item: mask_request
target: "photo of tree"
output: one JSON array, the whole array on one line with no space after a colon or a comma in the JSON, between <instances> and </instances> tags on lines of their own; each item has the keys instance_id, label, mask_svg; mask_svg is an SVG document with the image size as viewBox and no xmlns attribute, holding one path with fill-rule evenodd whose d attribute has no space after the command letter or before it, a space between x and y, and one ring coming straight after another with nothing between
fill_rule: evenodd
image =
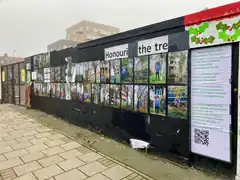
<instances>
[{"instance_id":1,"label":"photo of tree","mask_svg":"<svg viewBox=\"0 0 240 180\"><path fill-rule=\"evenodd\" d=\"M168 86L168 116L179 118L187 118L187 103L188 105L187 98L188 98L187 91L187 86Z\"/></svg>"},{"instance_id":2,"label":"photo of tree","mask_svg":"<svg viewBox=\"0 0 240 180\"><path fill-rule=\"evenodd\" d=\"M56 86L55 83L51 83L50 96L51 98L55 98L56 94L56 89L55 91Z\"/></svg>"},{"instance_id":3,"label":"photo of tree","mask_svg":"<svg viewBox=\"0 0 240 180\"><path fill-rule=\"evenodd\" d=\"M100 83L108 83L110 82L109 77L109 61L101 61L100 70Z\"/></svg>"},{"instance_id":4,"label":"photo of tree","mask_svg":"<svg viewBox=\"0 0 240 180\"><path fill-rule=\"evenodd\" d=\"M70 83L65 83L65 99L67 100L71 100L71 87Z\"/></svg>"},{"instance_id":5,"label":"photo of tree","mask_svg":"<svg viewBox=\"0 0 240 180\"><path fill-rule=\"evenodd\" d=\"M109 93L109 97L110 105L111 107L120 108L121 106L121 101L119 100L121 100L120 96L121 92L121 86L119 85L111 84L110 86Z\"/></svg>"},{"instance_id":6,"label":"photo of tree","mask_svg":"<svg viewBox=\"0 0 240 180\"><path fill-rule=\"evenodd\" d=\"M163 86L157 85L151 85L149 88L150 97L149 98L150 110L150 114L165 115L166 113L166 90Z\"/></svg>"},{"instance_id":7,"label":"photo of tree","mask_svg":"<svg viewBox=\"0 0 240 180\"><path fill-rule=\"evenodd\" d=\"M121 82L124 83L133 83L133 60L129 58L125 58L121 60Z\"/></svg>"},{"instance_id":8,"label":"photo of tree","mask_svg":"<svg viewBox=\"0 0 240 180\"><path fill-rule=\"evenodd\" d=\"M148 56L143 56L135 58L134 63L134 83L145 84L149 83L148 82Z\"/></svg>"},{"instance_id":9,"label":"photo of tree","mask_svg":"<svg viewBox=\"0 0 240 180\"><path fill-rule=\"evenodd\" d=\"M43 68L50 67L50 59L47 55L46 53L39 55L40 57L39 64L39 68Z\"/></svg>"},{"instance_id":10,"label":"photo of tree","mask_svg":"<svg viewBox=\"0 0 240 180\"><path fill-rule=\"evenodd\" d=\"M168 55L168 83L173 83L180 84L182 83L187 84L188 78L187 66L188 58L188 51L181 51L177 52L169 52Z\"/></svg>"},{"instance_id":11,"label":"photo of tree","mask_svg":"<svg viewBox=\"0 0 240 180\"><path fill-rule=\"evenodd\" d=\"M101 84L101 97L100 95L101 99L101 104L106 105L104 106L109 106L109 84Z\"/></svg>"},{"instance_id":12,"label":"photo of tree","mask_svg":"<svg viewBox=\"0 0 240 180\"><path fill-rule=\"evenodd\" d=\"M61 97L61 84L59 83L55 83L55 98L60 99Z\"/></svg>"},{"instance_id":13,"label":"photo of tree","mask_svg":"<svg viewBox=\"0 0 240 180\"><path fill-rule=\"evenodd\" d=\"M48 96L48 90L47 83L42 83L42 96Z\"/></svg>"},{"instance_id":14,"label":"photo of tree","mask_svg":"<svg viewBox=\"0 0 240 180\"><path fill-rule=\"evenodd\" d=\"M92 84L92 102L95 104L100 104L101 102L100 96L101 92L101 88L100 84Z\"/></svg>"},{"instance_id":15,"label":"photo of tree","mask_svg":"<svg viewBox=\"0 0 240 180\"><path fill-rule=\"evenodd\" d=\"M132 112L133 108L133 85L122 85L121 90L121 107L122 109L131 110Z\"/></svg>"},{"instance_id":16,"label":"photo of tree","mask_svg":"<svg viewBox=\"0 0 240 180\"><path fill-rule=\"evenodd\" d=\"M84 63L77 63L76 66L76 82L78 82L82 83L83 82L84 70Z\"/></svg>"},{"instance_id":17,"label":"photo of tree","mask_svg":"<svg viewBox=\"0 0 240 180\"><path fill-rule=\"evenodd\" d=\"M77 100L77 87L76 83L71 83L71 100Z\"/></svg>"},{"instance_id":18,"label":"photo of tree","mask_svg":"<svg viewBox=\"0 0 240 180\"><path fill-rule=\"evenodd\" d=\"M91 84L83 84L83 96L84 102L91 102Z\"/></svg>"},{"instance_id":19,"label":"photo of tree","mask_svg":"<svg viewBox=\"0 0 240 180\"><path fill-rule=\"evenodd\" d=\"M84 99L83 96L83 84L81 83L77 83L76 90L77 88L77 100L81 101L82 103Z\"/></svg>"},{"instance_id":20,"label":"photo of tree","mask_svg":"<svg viewBox=\"0 0 240 180\"><path fill-rule=\"evenodd\" d=\"M54 73L55 71L55 81L56 83L60 83L61 81L61 69L62 68L58 67L53 68L55 69Z\"/></svg>"},{"instance_id":21,"label":"photo of tree","mask_svg":"<svg viewBox=\"0 0 240 180\"><path fill-rule=\"evenodd\" d=\"M166 83L166 70L167 54L165 53L161 53L163 54L159 54L151 55L150 58L150 70L149 83L152 84L162 84Z\"/></svg>"},{"instance_id":22,"label":"photo of tree","mask_svg":"<svg viewBox=\"0 0 240 180\"><path fill-rule=\"evenodd\" d=\"M100 83L101 78L100 73L100 72L102 65L102 61L97 61L95 62L96 72L96 83Z\"/></svg>"},{"instance_id":23,"label":"photo of tree","mask_svg":"<svg viewBox=\"0 0 240 180\"><path fill-rule=\"evenodd\" d=\"M120 83L120 59L115 59L117 60L111 60L110 63L110 82L113 83Z\"/></svg>"},{"instance_id":24,"label":"photo of tree","mask_svg":"<svg viewBox=\"0 0 240 180\"><path fill-rule=\"evenodd\" d=\"M85 62L84 65L84 72L83 79L84 83L91 83L92 78L91 75L91 71L92 67L90 66L92 66L92 62Z\"/></svg>"},{"instance_id":25,"label":"photo of tree","mask_svg":"<svg viewBox=\"0 0 240 180\"><path fill-rule=\"evenodd\" d=\"M60 99L65 99L65 84L64 83L60 83Z\"/></svg>"},{"instance_id":26,"label":"photo of tree","mask_svg":"<svg viewBox=\"0 0 240 180\"><path fill-rule=\"evenodd\" d=\"M139 112L148 113L148 86L146 85L135 85L134 88L134 111Z\"/></svg>"}]
</instances>

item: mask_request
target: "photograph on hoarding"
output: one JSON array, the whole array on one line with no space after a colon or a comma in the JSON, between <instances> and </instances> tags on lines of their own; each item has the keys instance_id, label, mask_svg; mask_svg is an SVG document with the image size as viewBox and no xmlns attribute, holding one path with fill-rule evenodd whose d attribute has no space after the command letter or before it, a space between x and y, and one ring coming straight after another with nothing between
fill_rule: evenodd
<instances>
[{"instance_id":1,"label":"photograph on hoarding","mask_svg":"<svg viewBox=\"0 0 240 180\"><path fill-rule=\"evenodd\" d=\"M83 63L84 67L84 72L83 79L84 83L91 83L91 64L92 66L91 62L85 62Z\"/></svg>"},{"instance_id":2,"label":"photograph on hoarding","mask_svg":"<svg viewBox=\"0 0 240 180\"><path fill-rule=\"evenodd\" d=\"M44 73L44 82L46 83L50 83L50 79L51 73L50 68L45 68L43 69Z\"/></svg>"},{"instance_id":3,"label":"photograph on hoarding","mask_svg":"<svg viewBox=\"0 0 240 180\"><path fill-rule=\"evenodd\" d=\"M121 92L121 86L119 85L111 84L110 86L109 93L109 97L110 105L111 107L120 108L121 106L121 100L120 96Z\"/></svg>"},{"instance_id":4,"label":"photograph on hoarding","mask_svg":"<svg viewBox=\"0 0 240 180\"><path fill-rule=\"evenodd\" d=\"M151 85L149 88L149 94L150 114L165 115L166 113L166 90L164 86L156 85Z\"/></svg>"},{"instance_id":5,"label":"photograph on hoarding","mask_svg":"<svg viewBox=\"0 0 240 180\"><path fill-rule=\"evenodd\" d=\"M101 74L100 76L101 72L100 72L102 65L102 61L97 61L95 62L96 70L96 78L95 76L96 80L96 83L100 83L101 78Z\"/></svg>"},{"instance_id":6,"label":"photograph on hoarding","mask_svg":"<svg viewBox=\"0 0 240 180\"><path fill-rule=\"evenodd\" d=\"M134 111L138 112L147 113L148 113L148 86L146 85L135 85L134 88Z\"/></svg>"},{"instance_id":7,"label":"photograph on hoarding","mask_svg":"<svg viewBox=\"0 0 240 180\"><path fill-rule=\"evenodd\" d=\"M39 87L38 92L39 96L43 96L43 87L42 83L39 83Z\"/></svg>"},{"instance_id":8,"label":"photograph on hoarding","mask_svg":"<svg viewBox=\"0 0 240 180\"><path fill-rule=\"evenodd\" d=\"M166 83L166 70L167 54L165 53L161 53L163 54L155 54L150 56L150 70L149 83L152 84L162 84Z\"/></svg>"},{"instance_id":9,"label":"photograph on hoarding","mask_svg":"<svg viewBox=\"0 0 240 180\"><path fill-rule=\"evenodd\" d=\"M38 69L36 70L37 78L38 83L39 82L43 82L43 69Z\"/></svg>"},{"instance_id":10,"label":"photograph on hoarding","mask_svg":"<svg viewBox=\"0 0 240 180\"><path fill-rule=\"evenodd\" d=\"M95 83L96 79L96 71L97 61L90 61L92 62L88 62L91 64L89 68L91 69L89 69L90 77L90 81L91 83Z\"/></svg>"},{"instance_id":11,"label":"photograph on hoarding","mask_svg":"<svg viewBox=\"0 0 240 180\"><path fill-rule=\"evenodd\" d=\"M76 77L75 82L82 83L83 81L84 68L83 63L77 63L76 66Z\"/></svg>"},{"instance_id":12,"label":"photograph on hoarding","mask_svg":"<svg viewBox=\"0 0 240 180\"><path fill-rule=\"evenodd\" d=\"M43 53L45 54L42 54L40 55L39 68L45 68L50 66L50 58L48 62L48 59L47 54Z\"/></svg>"},{"instance_id":13,"label":"photograph on hoarding","mask_svg":"<svg viewBox=\"0 0 240 180\"><path fill-rule=\"evenodd\" d=\"M100 83L108 83L110 82L109 77L109 61L101 61L100 70Z\"/></svg>"},{"instance_id":14,"label":"photograph on hoarding","mask_svg":"<svg viewBox=\"0 0 240 180\"><path fill-rule=\"evenodd\" d=\"M67 73L66 68L67 70L67 66L63 65L65 66L62 66L60 67L61 71L60 76L61 74L60 78L60 82L64 83L65 81L66 83L66 77Z\"/></svg>"},{"instance_id":15,"label":"photograph on hoarding","mask_svg":"<svg viewBox=\"0 0 240 180\"><path fill-rule=\"evenodd\" d=\"M55 68L53 67L54 68L50 68L50 82L56 82L55 77Z\"/></svg>"},{"instance_id":16,"label":"photograph on hoarding","mask_svg":"<svg viewBox=\"0 0 240 180\"><path fill-rule=\"evenodd\" d=\"M116 60L111 60L110 63L110 82L113 83L120 83L120 75L121 77L120 68L120 61L121 63L120 59L114 59Z\"/></svg>"},{"instance_id":17,"label":"photograph on hoarding","mask_svg":"<svg viewBox=\"0 0 240 180\"><path fill-rule=\"evenodd\" d=\"M76 74L76 67L75 63L72 62L72 57L66 57L65 60L67 63L66 71L66 75L65 79L66 77L66 82L69 83L73 83L75 82Z\"/></svg>"},{"instance_id":18,"label":"photograph on hoarding","mask_svg":"<svg viewBox=\"0 0 240 180\"><path fill-rule=\"evenodd\" d=\"M133 83L133 60L129 58L125 58L121 60L121 82L124 83Z\"/></svg>"},{"instance_id":19,"label":"photograph on hoarding","mask_svg":"<svg viewBox=\"0 0 240 180\"><path fill-rule=\"evenodd\" d=\"M133 85L122 85L121 88L121 105L122 109L131 110L132 112L133 108Z\"/></svg>"},{"instance_id":20,"label":"photograph on hoarding","mask_svg":"<svg viewBox=\"0 0 240 180\"><path fill-rule=\"evenodd\" d=\"M55 83L55 98L60 99L61 97L61 84L59 83Z\"/></svg>"},{"instance_id":21,"label":"photograph on hoarding","mask_svg":"<svg viewBox=\"0 0 240 180\"><path fill-rule=\"evenodd\" d=\"M33 57L33 62L34 70L38 69L39 67L40 56L37 55Z\"/></svg>"},{"instance_id":22,"label":"photograph on hoarding","mask_svg":"<svg viewBox=\"0 0 240 180\"><path fill-rule=\"evenodd\" d=\"M83 84L81 83L77 83L76 87L77 93L77 100L81 101L82 103L83 101Z\"/></svg>"},{"instance_id":23,"label":"photograph on hoarding","mask_svg":"<svg viewBox=\"0 0 240 180\"><path fill-rule=\"evenodd\" d=\"M71 100L77 100L77 87L76 83L71 83Z\"/></svg>"},{"instance_id":24,"label":"photograph on hoarding","mask_svg":"<svg viewBox=\"0 0 240 180\"><path fill-rule=\"evenodd\" d=\"M47 83L42 83L42 96L48 96L48 90Z\"/></svg>"},{"instance_id":25,"label":"photograph on hoarding","mask_svg":"<svg viewBox=\"0 0 240 180\"><path fill-rule=\"evenodd\" d=\"M91 84L83 84L83 96L84 102L91 102Z\"/></svg>"},{"instance_id":26,"label":"photograph on hoarding","mask_svg":"<svg viewBox=\"0 0 240 180\"><path fill-rule=\"evenodd\" d=\"M42 64L41 60L42 62L42 56L41 55L37 55L38 63L38 68L43 68Z\"/></svg>"},{"instance_id":27,"label":"photograph on hoarding","mask_svg":"<svg viewBox=\"0 0 240 180\"><path fill-rule=\"evenodd\" d=\"M50 97L51 89L51 83L47 83L47 96Z\"/></svg>"},{"instance_id":28,"label":"photograph on hoarding","mask_svg":"<svg viewBox=\"0 0 240 180\"><path fill-rule=\"evenodd\" d=\"M148 82L148 56L143 56L139 57L136 57L134 60L134 83L143 84L147 84Z\"/></svg>"},{"instance_id":29,"label":"photograph on hoarding","mask_svg":"<svg viewBox=\"0 0 240 180\"><path fill-rule=\"evenodd\" d=\"M188 57L188 51L181 51L177 52L169 52L168 55L168 83L180 84L182 83L187 84L188 78L188 71L187 67Z\"/></svg>"},{"instance_id":30,"label":"photograph on hoarding","mask_svg":"<svg viewBox=\"0 0 240 180\"><path fill-rule=\"evenodd\" d=\"M56 86L55 83L51 83L50 97L55 98L56 94L56 89L55 91Z\"/></svg>"},{"instance_id":31,"label":"photograph on hoarding","mask_svg":"<svg viewBox=\"0 0 240 180\"><path fill-rule=\"evenodd\" d=\"M34 95L36 96L40 96L40 89L42 89L42 84L40 83L34 83Z\"/></svg>"},{"instance_id":32,"label":"photograph on hoarding","mask_svg":"<svg viewBox=\"0 0 240 180\"><path fill-rule=\"evenodd\" d=\"M100 94L101 98L101 104L106 105L104 106L109 106L109 84L101 84L101 96Z\"/></svg>"},{"instance_id":33,"label":"photograph on hoarding","mask_svg":"<svg viewBox=\"0 0 240 180\"><path fill-rule=\"evenodd\" d=\"M64 100L65 98L65 83L60 83L60 99Z\"/></svg>"},{"instance_id":34,"label":"photograph on hoarding","mask_svg":"<svg viewBox=\"0 0 240 180\"><path fill-rule=\"evenodd\" d=\"M101 101L100 96L101 92L101 88L100 84L92 84L92 102L95 104L100 104Z\"/></svg>"},{"instance_id":35,"label":"photograph on hoarding","mask_svg":"<svg viewBox=\"0 0 240 180\"><path fill-rule=\"evenodd\" d=\"M186 119L187 117L187 103L188 105L187 98L187 87L185 86L168 86L168 116L180 118L182 118Z\"/></svg>"},{"instance_id":36,"label":"photograph on hoarding","mask_svg":"<svg viewBox=\"0 0 240 180\"><path fill-rule=\"evenodd\" d=\"M65 83L65 99L67 100L71 100L71 84L69 83Z\"/></svg>"},{"instance_id":37,"label":"photograph on hoarding","mask_svg":"<svg viewBox=\"0 0 240 180\"><path fill-rule=\"evenodd\" d=\"M61 81L61 69L62 68L58 67L53 68L55 69L55 81L56 83L60 83Z\"/></svg>"}]
</instances>

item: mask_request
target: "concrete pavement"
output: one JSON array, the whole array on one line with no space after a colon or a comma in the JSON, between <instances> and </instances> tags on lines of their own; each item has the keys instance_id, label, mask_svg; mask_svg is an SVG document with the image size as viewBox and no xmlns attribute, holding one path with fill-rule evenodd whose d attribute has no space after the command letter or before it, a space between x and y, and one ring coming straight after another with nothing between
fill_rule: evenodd
<instances>
[{"instance_id":1,"label":"concrete pavement","mask_svg":"<svg viewBox=\"0 0 240 180\"><path fill-rule=\"evenodd\" d=\"M85 147L81 144L59 132L47 127L28 116L13 110L13 108L9 105L0 105L0 180L68 180L131 180L148 180L152 179L135 170L121 164L104 155Z\"/></svg>"}]
</instances>

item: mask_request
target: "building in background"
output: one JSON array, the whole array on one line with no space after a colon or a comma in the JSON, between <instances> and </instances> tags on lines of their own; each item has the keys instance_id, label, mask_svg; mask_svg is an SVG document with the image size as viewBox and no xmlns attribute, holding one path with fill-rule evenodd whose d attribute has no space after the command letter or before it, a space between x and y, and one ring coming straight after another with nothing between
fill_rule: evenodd
<instances>
[{"instance_id":1,"label":"building in background","mask_svg":"<svg viewBox=\"0 0 240 180\"><path fill-rule=\"evenodd\" d=\"M59 50L74 46L78 44L86 42L92 40L96 39L115 34L120 32L120 29L116 27L111 26L93 22L84 20L66 29L66 35L65 39L61 39L47 46L48 52L50 51Z\"/></svg>"},{"instance_id":2,"label":"building in background","mask_svg":"<svg viewBox=\"0 0 240 180\"><path fill-rule=\"evenodd\" d=\"M80 43L78 42L69 40L61 39L57 41L51 44L50 44L47 46L48 52L51 51L59 50L64 49L70 47L76 46L76 45Z\"/></svg>"},{"instance_id":3,"label":"building in background","mask_svg":"<svg viewBox=\"0 0 240 180\"><path fill-rule=\"evenodd\" d=\"M18 57L12 57L7 55L9 54L6 53L2 56L0 56L0 66L2 66L16 63L20 62L24 62L24 58Z\"/></svg>"}]
</instances>

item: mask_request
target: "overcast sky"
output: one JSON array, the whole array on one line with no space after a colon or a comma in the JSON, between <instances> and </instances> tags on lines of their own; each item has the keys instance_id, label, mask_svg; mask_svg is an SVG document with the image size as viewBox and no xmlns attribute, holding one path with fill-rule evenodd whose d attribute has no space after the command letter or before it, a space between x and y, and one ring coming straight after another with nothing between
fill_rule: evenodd
<instances>
[{"instance_id":1,"label":"overcast sky","mask_svg":"<svg viewBox=\"0 0 240 180\"><path fill-rule=\"evenodd\" d=\"M4 53L12 54L15 49L16 51L15 56L20 56L24 57L47 51L47 45L57 40L65 38L65 29L70 26L82 20L88 20L111 25L118 27L123 31L158 22L199 11L209 6L209 8L234 2L238 2L235 0L202 0L198 1L194 0L0 0L0 57Z\"/></svg>"}]
</instances>

